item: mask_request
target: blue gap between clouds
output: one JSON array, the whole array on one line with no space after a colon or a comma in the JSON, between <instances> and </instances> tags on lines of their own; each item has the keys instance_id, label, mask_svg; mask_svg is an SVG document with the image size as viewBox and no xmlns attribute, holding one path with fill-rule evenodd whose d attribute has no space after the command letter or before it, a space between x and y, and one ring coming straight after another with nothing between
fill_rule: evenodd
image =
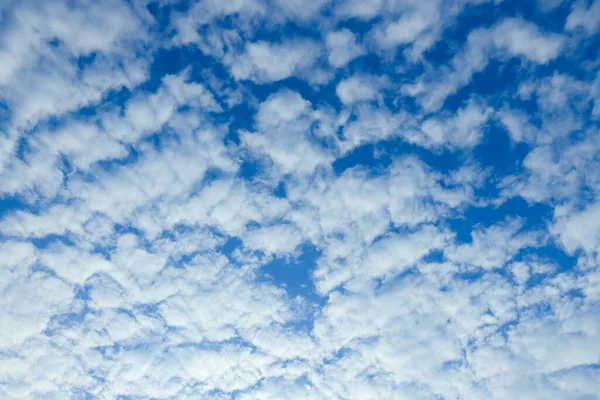
<instances>
[{"instance_id":1,"label":"blue gap between clouds","mask_svg":"<svg viewBox=\"0 0 600 400\"><path fill-rule=\"evenodd\" d=\"M316 266L316 263L322 252L310 243L305 242L296 250L296 254L288 257L284 257L276 258L262 266L260 270L260 276L266 281L284 289L292 298L298 296L302 297L311 303L322 306L326 303L326 299L318 295L312 278L312 274ZM239 238L233 237L227 240L223 245L216 247L218 251L234 261L233 252L241 248L243 244ZM313 323L310 319L306 321L298 321L295 327L304 327Z\"/></svg>"},{"instance_id":2,"label":"blue gap between clouds","mask_svg":"<svg viewBox=\"0 0 600 400\"><path fill-rule=\"evenodd\" d=\"M439 153L435 153L415 145L406 142L401 139L390 139L392 140L382 141L376 144L367 144L359 146L346 155L334 161L332 166L336 175L340 175L346 170L357 166L361 166L369 168L387 168L396 160L403 156L416 155L423 161L435 170L445 173L460 167L462 159L460 154L446 150ZM374 156L377 152L378 156Z\"/></svg>"},{"instance_id":3,"label":"blue gap between clouds","mask_svg":"<svg viewBox=\"0 0 600 400\"><path fill-rule=\"evenodd\" d=\"M39 211L39 207L33 206L20 200L17 196L5 196L0 198L0 218L5 218L9 214L13 213L17 211L23 211L34 212Z\"/></svg>"},{"instance_id":4,"label":"blue gap between clouds","mask_svg":"<svg viewBox=\"0 0 600 400\"><path fill-rule=\"evenodd\" d=\"M285 288L291 297L300 296L304 297L310 301L321 304L323 302L323 298L317 294L311 275L316 265L316 260L320 257L321 253L315 246L310 243L303 243L298 250L299 255L288 258L277 258L261 267L261 273L275 284Z\"/></svg>"}]
</instances>

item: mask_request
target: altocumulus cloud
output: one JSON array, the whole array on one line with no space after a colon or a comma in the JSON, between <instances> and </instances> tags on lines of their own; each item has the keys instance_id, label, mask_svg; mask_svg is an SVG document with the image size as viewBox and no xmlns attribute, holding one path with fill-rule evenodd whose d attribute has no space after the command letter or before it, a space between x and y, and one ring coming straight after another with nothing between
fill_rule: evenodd
<instances>
[{"instance_id":1,"label":"altocumulus cloud","mask_svg":"<svg viewBox=\"0 0 600 400\"><path fill-rule=\"evenodd\" d=\"M600 398L600 76L600 0L318 0L201 0L6 0L0 2L0 398L5 399L297 399L592 400Z\"/></svg>"}]
</instances>

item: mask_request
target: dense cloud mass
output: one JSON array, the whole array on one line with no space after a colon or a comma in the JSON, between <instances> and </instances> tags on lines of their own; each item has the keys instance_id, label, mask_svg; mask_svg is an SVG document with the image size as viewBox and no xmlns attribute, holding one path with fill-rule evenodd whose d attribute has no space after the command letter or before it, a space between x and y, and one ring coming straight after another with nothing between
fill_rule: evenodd
<instances>
[{"instance_id":1,"label":"dense cloud mass","mask_svg":"<svg viewBox=\"0 0 600 400\"><path fill-rule=\"evenodd\" d=\"M199 0L0 0L0 399L271 399L600 400L600 0Z\"/></svg>"}]
</instances>

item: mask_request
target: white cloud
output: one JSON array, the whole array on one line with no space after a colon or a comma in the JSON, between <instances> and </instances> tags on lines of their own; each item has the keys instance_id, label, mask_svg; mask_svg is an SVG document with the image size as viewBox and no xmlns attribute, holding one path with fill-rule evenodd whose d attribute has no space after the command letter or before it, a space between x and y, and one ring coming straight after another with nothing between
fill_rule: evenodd
<instances>
[{"instance_id":1,"label":"white cloud","mask_svg":"<svg viewBox=\"0 0 600 400\"><path fill-rule=\"evenodd\" d=\"M109 112L100 116L99 121L81 121L66 119L58 128L44 130L29 141L29 149L21 159L13 154L4 165L4 172L0 180L3 184L1 191L11 194L24 193L31 194L33 200L39 195L50 198L57 193L64 177L59 168L59 156L66 156L75 169L87 171L95 162L126 157L129 152L123 144L134 144L140 139L158 130L168 121L173 121L177 108L184 105L197 109L201 112L218 112L223 111L212 95L203 85L186 81L188 73L185 71L178 75L168 75L163 78L163 84L156 94L136 96L126 103L125 115L122 119L118 112Z\"/></svg>"},{"instance_id":2,"label":"white cloud","mask_svg":"<svg viewBox=\"0 0 600 400\"><path fill-rule=\"evenodd\" d=\"M336 88L336 92L341 102L346 105L350 105L357 102L368 101L376 99L379 91L385 84L381 79L374 77L359 75L355 75L339 82Z\"/></svg>"},{"instance_id":3,"label":"white cloud","mask_svg":"<svg viewBox=\"0 0 600 400\"><path fill-rule=\"evenodd\" d=\"M463 0L450 3L438 0L409 0L400 2L390 1L366 1L361 8L357 7L352 8L359 10L361 9L369 15L369 8L372 13L371 17L377 14L381 17L371 30L368 36L371 42L382 51L390 56L401 50L408 63L419 63L424 60L423 56L426 51L432 49L442 35L444 29L452 25L465 6L471 5L475 6L488 0ZM400 71L406 66L399 66Z\"/></svg>"},{"instance_id":4,"label":"white cloud","mask_svg":"<svg viewBox=\"0 0 600 400\"><path fill-rule=\"evenodd\" d=\"M600 75L599 73L594 81L590 90L590 95L592 98L594 102L594 107L592 113L595 118L600 118Z\"/></svg>"},{"instance_id":5,"label":"white cloud","mask_svg":"<svg viewBox=\"0 0 600 400\"><path fill-rule=\"evenodd\" d=\"M44 42L54 39L60 40L59 47L63 46L72 55L86 55L92 52L112 52L115 47L115 43L126 38L133 39L146 33L141 29L142 22L132 9L122 2L117 0L111 0L109 4L105 4L106 8L98 4L90 3L76 9L56 1L44 2L42 14L32 3L22 3L8 8L12 13L11 18L7 20L9 24L2 37L3 51L7 61L0 70L0 83L5 84L17 73L20 66L32 61L37 57L43 56L46 51L52 52Z\"/></svg>"},{"instance_id":6,"label":"white cloud","mask_svg":"<svg viewBox=\"0 0 600 400\"><path fill-rule=\"evenodd\" d=\"M564 44L564 37L554 33L542 32L539 28L532 24L519 19L507 19L494 27L491 33L493 43L495 47L506 51L512 56L526 57L525 58L540 64L545 64L559 56L561 50Z\"/></svg>"},{"instance_id":7,"label":"white cloud","mask_svg":"<svg viewBox=\"0 0 600 400\"><path fill-rule=\"evenodd\" d=\"M338 31L328 33L325 39L326 46L329 53L328 58L329 62L332 66L337 68L342 67L354 59L364 54L366 50L363 46L357 43L355 34L345 28Z\"/></svg>"},{"instance_id":8,"label":"white cloud","mask_svg":"<svg viewBox=\"0 0 600 400\"><path fill-rule=\"evenodd\" d=\"M516 18L507 18L489 28L481 28L470 32L465 46L460 54L455 55L448 68L441 68L437 71L422 75L414 84L403 85L402 91L409 96L417 97L420 104L428 111L435 111L441 108L446 98L471 81L473 75L483 70L488 64L491 57L519 57L532 63L545 64L558 57L565 44L565 37L559 34L541 31L535 24Z\"/></svg>"},{"instance_id":9,"label":"white cloud","mask_svg":"<svg viewBox=\"0 0 600 400\"><path fill-rule=\"evenodd\" d=\"M311 135L311 126L313 122L312 108L311 104L296 92L284 90L273 94L261 104L256 116L257 132L252 133L248 132L241 132L241 142L254 153L267 155L283 174L295 172L300 173L312 173L319 165L328 164L332 159L331 155L317 142L317 138Z\"/></svg>"},{"instance_id":10,"label":"white cloud","mask_svg":"<svg viewBox=\"0 0 600 400\"><path fill-rule=\"evenodd\" d=\"M258 83L267 83L279 81L297 74L303 74L310 68L319 56L321 51L317 43L309 41L296 40L279 43L270 43L263 41L254 42L246 45L242 54L231 59L229 62L232 74L237 80L252 80Z\"/></svg>"},{"instance_id":11,"label":"white cloud","mask_svg":"<svg viewBox=\"0 0 600 400\"><path fill-rule=\"evenodd\" d=\"M555 214L556 222L552 229L553 232L559 236L560 240L568 252L572 253L579 248L591 253L597 252L600 245L600 224L596 223L600 220L600 205L595 203L579 211L571 210L568 208L557 208Z\"/></svg>"},{"instance_id":12,"label":"white cloud","mask_svg":"<svg viewBox=\"0 0 600 400\"><path fill-rule=\"evenodd\" d=\"M522 227L522 222L516 220L501 224L495 225L485 229L479 229L472 232L472 242L459 245L453 248L448 249L446 255L451 261L464 266L468 270L482 268L488 270L501 268L517 254L522 249L533 246L540 246L544 243L535 232L520 233L519 231ZM502 246L496 246L496 243L502 243Z\"/></svg>"},{"instance_id":13,"label":"white cloud","mask_svg":"<svg viewBox=\"0 0 600 400\"><path fill-rule=\"evenodd\" d=\"M444 118L436 117L427 119L421 124L420 131L412 132L408 130L403 133L407 140L413 143L418 144L424 147L430 147L467 148L472 148L481 142L484 135L484 126L492 112L491 108L482 106L473 101L469 101L467 106L461 109L452 117L448 116Z\"/></svg>"},{"instance_id":14,"label":"white cloud","mask_svg":"<svg viewBox=\"0 0 600 400\"><path fill-rule=\"evenodd\" d=\"M519 196L533 202L553 200L558 202L574 200L587 183L596 191L600 177L597 172L598 137L593 129L582 140L572 143L568 146L562 146L564 138L558 138L556 145L548 144L541 144L528 153L523 162L526 172L518 176L506 176L499 185L505 197Z\"/></svg>"},{"instance_id":15,"label":"white cloud","mask_svg":"<svg viewBox=\"0 0 600 400\"><path fill-rule=\"evenodd\" d=\"M196 258L184 271L171 271L175 282L164 281L175 289L159 308L160 315L165 319L167 324L177 328L178 342L207 340L213 342L224 341L255 329L267 327L272 324L283 323L294 318L294 309L287 304L284 291L271 285L254 282L254 273L250 267L234 268L223 258L211 259ZM205 306L211 303L211 307Z\"/></svg>"},{"instance_id":16,"label":"white cloud","mask_svg":"<svg viewBox=\"0 0 600 400\"><path fill-rule=\"evenodd\" d=\"M571 12L565 22L565 30L570 31L580 28L584 30L589 35L596 33L600 27L600 1L596 0L594 2L586 6L586 2L580 1L574 2Z\"/></svg>"},{"instance_id":17,"label":"white cloud","mask_svg":"<svg viewBox=\"0 0 600 400\"><path fill-rule=\"evenodd\" d=\"M63 235L69 232L77 232L81 229L81 225L87 220L87 211L85 207L80 208L75 205L70 207L63 205L56 205L46 209L42 212L35 214L19 211L3 219L3 223L2 234L10 236L37 237L43 237L49 235Z\"/></svg>"},{"instance_id":18,"label":"white cloud","mask_svg":"<svg viewBox=\"0 0 600 400\"><path fill-rule=\"evenodd\" d=\"M317 16L320 11L327 6L330 0L317 0L307 3L302 0L275 0L274 2L287 18L294 20L306 21L312 19Z\"/></svg>"},{"instance_id":19,"label":"white cloud","mask_svg":"<svg viewBox=\"0 0 600 400\"><path fill-rule=\"evenodd\" d=\"M374 242L364 249L356 250L342 257L328 254L330 259L325 259L320 262L318 268L315 272L315 279L318 289L325 294L343 284L344 288L353 291L361 291L373 284L371 280L378 279L387 280L393 278L417 263L422 257L437 249L442 248L448 239L448 235L430 226L425 227L413 233L407 234L390 234Z\"/></svg>"},{"instance_id":20,"label":"white cloud","mask_svg":"<svg viewBox=\"0 0 600 400\"><path fill-rule=\"evenodd\" d=\"M495 115L505 127L513 141L518 142L534 142L537 135L537 129L531 124L527 115L520 111L503 108L495 113Z\"/></svg>"},{"instance_id":21,"label":"white cloud","mask_svg":"<svg viewBox=\"0 0 600 400\"><path fill-rule=\"evenodd\" d=\"M395 46L409 44L413 42L425 31L433 26L437 22L439 17L436 12L423 13L419 11L412 11L401 16L398 20L387 25L383 31L381 38L379 39L384 46Z\"/></svg>"},{"instance_id":22,"label":"white cloud","mask_svg":"<svg viewBox=\"0 0 600 400\"><path fill-rule=\"evenodd\" d=\"M245 246L251 249L263 251L267 254L284 254L292 252L302 241L302 235L300 231L292 225L278 225L274 226L262 227L255 230L248 231L244 234L243 241Z\"/></svg>"},{"instance_id":23,"label":"white cloud","mask_svg":"<svg viewBox=\"0 0 600 400\"><path fill-rule=\"evenodd\" d=\"M67 282L78 284L83 284L92 274L102 272L109 272L113 267L110 262L100 255L93 255L86 252L82 252L72 247L57 244L42 253L40 257L40 262L51 269L61 278Z\"/></svg>"},{"instance_id":24,"label":"white cloud","mask_svg":"<svg viewBox=\"0 0 600 400\"><path fill-rule=\"evenodd\" d=\"M4 19L0 42L0 57L3 61L0 71L0 101L11 109L10 118L3 128L5 135L0 162L0 171L4 168L16 149L23 131L33 128L39 122L51 117L56 118L85 106L98 103L107 92L124 88L131 89L147 78L147 64L132 55L137 51L141 56L146 51L139 45L148 37L147 28L149 22L146 15L140 14L131 6L119 0L112 0L101 5L87 2L76 7L57 1L38 2L34 1L8 3L3 11ZM78 60L84 61L78 66Z\"/></svg>"},{"instance_id":25,"label":"white cloud","mask_svg":"<svg viewBox=\"0 0 600 400\"><path fill-rule=\"evenodd\" d=\"M403 113L392 114L390 111L383 107L376 107L365 104L359 104L354 112L357 118L345 124L343 128L343 139L340 143L340 147L344 153L348 152L357 147L364 144L388 139L400 135L401 133L400 129L405 121L406 117Z\"/></svg>"},{"instance_id":26,"label":"white cloud","mask_svg":"<svg viewBox=\"0 0 600 400\"><path fill-rule=\"evenodd\" d=\"M33 269L36 258L34 248L29 243L8 242L1 244L0 253L6 260L2 270L2 286L0 286L0 303L1 307L0 318L2 322L0 330L0 346L4 348L13 345L19 345L32 336L41 334L48 321L53 315L68 311L73 295L71 287L56 277L46 271Z\"/></svg>"},{"instance_id":27,"label":"white cloud","mask_svg":"<svg viewBox=\"0 0 600 400\"><path fill-rule=\"evenodd\" d=\"M343 2L335 9L337 14L341 17L350 18L354 17L366 20L369 20L373 18L377 15L384 4L386 0L348 0L350 1Z\"/></svg>"}]
</instances>

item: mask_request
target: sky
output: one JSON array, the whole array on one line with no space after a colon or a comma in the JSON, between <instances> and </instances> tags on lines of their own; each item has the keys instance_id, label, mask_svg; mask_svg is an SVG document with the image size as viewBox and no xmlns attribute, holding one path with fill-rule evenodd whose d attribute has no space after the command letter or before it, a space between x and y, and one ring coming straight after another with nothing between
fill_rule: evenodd
<instances>
[{"instance_id":1,"label":"sky","mask_svg":"<svg viewBox=\"0 0 600 400\"><path fill-rule=\"evenodd\" d=\"M600 0L101 0L0 0L0 399L28 399L451 400L600 400Z\"/></svg>"}]
</instances>

